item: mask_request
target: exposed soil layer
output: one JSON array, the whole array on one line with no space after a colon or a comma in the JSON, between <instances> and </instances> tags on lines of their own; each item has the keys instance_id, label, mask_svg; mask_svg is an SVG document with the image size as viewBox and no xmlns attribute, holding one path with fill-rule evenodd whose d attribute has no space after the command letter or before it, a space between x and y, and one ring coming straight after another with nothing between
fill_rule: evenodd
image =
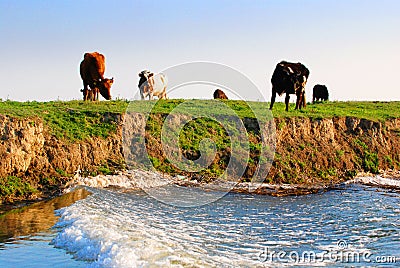
<instances>
[{"instance_id":1,"label":"exposed soil layer","mask_svg":"<svg viewBox=\"0 0 400 268\"><path fill-rule=\"evenodd\" d=\"M400 170L400 119L393 119L382 122L346 117L317 119L293 118L274 118L276 133L276 148L273 162L265 182L276 184L284 184L303 185L306 193L311 193L310 186L322 186L333 185L348 180L360 172L377 173L384 170ZM137 165L140 169L143 160L130 157L123 148L122 137L123 133L137 140L143 139L146 143L147 154L166 166L170 165L161 147L161 139L145 130L146 118L143 114L137 113L124 120L125 115L117 114L111 115L118 125L116 133L112 133L106 138L92 137L82 141L71 142L63 139L59 139L52 135L39 118L29 118L21 119L0 115L0 178L5 180L11 176L20 178L37 190L26 193L5 194L1 195L1 202L10 202L56 195L78 170L82 176L111 172L125 168L125 158L130 159L129 167ZM248 139L259 140L257 125L255 120L247 118L243 121L247 130L253 133ZM253 159L253 165L249 164L243 177L244 181L252 176L256 169L258 161L256 152L251 150L250 155ZM229 162L230 150L219 151L212 163L224 166ZM180 174L199 179L198 175L186 172L181 172L171 165L169 173L173 175ZM166 116L155 116L152 120L161 125ZM196 155L196 152L185 151L186 156ZM122 128L123 123L128 124L130 128ZM182 120L178 115L175 120ZM165 172L165 168L159 171Z\"/></svg>"}]
</instances>

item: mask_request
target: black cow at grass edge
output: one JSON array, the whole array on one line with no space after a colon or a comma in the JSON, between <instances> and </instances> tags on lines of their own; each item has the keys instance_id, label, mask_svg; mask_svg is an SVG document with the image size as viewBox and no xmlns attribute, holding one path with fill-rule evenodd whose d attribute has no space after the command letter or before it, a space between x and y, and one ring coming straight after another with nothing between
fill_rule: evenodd
<instances>
[{"instance_id":1,"label":"black cow at grass edge","mask_svg":"<svg viewBox=\"0 0 400 268\"><path fill-rule=\"evenodd\" d=\"M329 93L327 87L324 85L323 85L318 84L313 87L313 103L320 100L323 101L327 101L329 98Z\"/></svg>"}]
</instances>

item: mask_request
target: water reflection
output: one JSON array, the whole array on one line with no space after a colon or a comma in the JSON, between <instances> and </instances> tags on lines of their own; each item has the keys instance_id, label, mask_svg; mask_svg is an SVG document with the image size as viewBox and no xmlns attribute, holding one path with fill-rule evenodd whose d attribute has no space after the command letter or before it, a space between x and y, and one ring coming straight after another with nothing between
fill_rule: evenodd
<instances>
[{"instance_id":1,"label":"water reflection","mask_svg":"<svg viewBox=\"0 0 400 268\"><path fill-rule=\"evenodd\" d=\"M84 189L81 188L74 191L47 201L38 202L28 206L11 210L5 213L0 215L0 250L4 248L4 243L16 243L16 240L35 239L34 234L51 232L50 229L57 221L58 217L54 213L54 211L63 207L69 206L78 200L86 198L90 193Z\"/></svg>"}]
</instances>

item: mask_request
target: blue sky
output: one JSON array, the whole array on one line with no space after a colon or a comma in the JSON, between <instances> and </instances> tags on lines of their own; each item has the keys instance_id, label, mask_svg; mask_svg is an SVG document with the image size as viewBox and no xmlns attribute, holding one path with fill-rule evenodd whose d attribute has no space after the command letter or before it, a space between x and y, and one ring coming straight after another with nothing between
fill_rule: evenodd
<instances>
[{"instance_id":1,"label":"blue sky","mask_svg":"<svg viewBox=\"0 0 400 268\"><path fill-rule=\"evenodd\" d=\"M0 98L18 100L61 100L80 99L82 84L79 72L79 64L85 52L98 51L106 55L106 77L115 77L115 82L112 89L112 97L133 98L137 90L138 73L145 68L157 72L178 64L193 61L208 61L227 65L243 73L253 81L268 101L271 95L270 79L276 63L282 60L304 63L311 71L307 87L307 99L311 100L312 86L318 83L328 85L332 100L400 100L400 89L398 65L400 61L400 1L336 0L225 1L39 1L0 1L0 73L2 82ZM197 91L192 86L170 97L191 98L210 98L213 89L202 88Z\"/></svg>"}]
</instances>

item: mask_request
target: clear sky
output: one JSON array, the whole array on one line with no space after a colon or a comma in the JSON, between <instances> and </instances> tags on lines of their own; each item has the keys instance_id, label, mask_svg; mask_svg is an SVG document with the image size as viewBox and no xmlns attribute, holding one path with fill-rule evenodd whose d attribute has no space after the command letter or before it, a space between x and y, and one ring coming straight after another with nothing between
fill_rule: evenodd
<instances>
[{"instance_id":1,"label":"clear sky","mask_svg":"<svg viewBox=\"0 0 400 268\"><path fill-rule=\"evenodd\" d=\"M271 76L276 64L282 60L301 62L311 71L306 90L310 101L313 84L327 84L332 100L400 100L400 0L316 0L226 1L211 0L193 1L82 1L30 1L0 0L0 71L1 81L0 98L16 100L62 100L81 99L82 82L79 73L79 65L85 52L98 51L106 56L106 77L115 77L115 82L112 89L113 97L132 99L137 90L138 72L145 69L157 72L177 64L194 61L209 61L227 65L249 76L269 101L271 94ZM192 98L211 98L212 89L197 90L189 88L171 97Z\"/></svg>"}]
</instances>

